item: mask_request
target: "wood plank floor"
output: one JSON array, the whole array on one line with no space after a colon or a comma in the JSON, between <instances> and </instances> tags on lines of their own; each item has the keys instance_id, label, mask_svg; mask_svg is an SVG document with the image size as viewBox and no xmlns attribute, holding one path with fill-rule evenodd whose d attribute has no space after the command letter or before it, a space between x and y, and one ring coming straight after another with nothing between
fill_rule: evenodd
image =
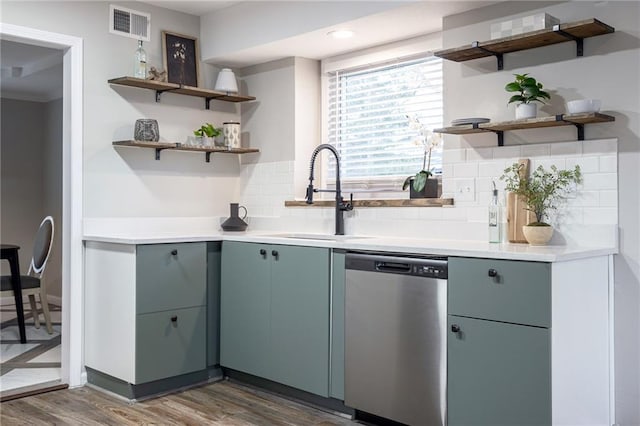
<instances>
[{"instance_id":1,"label":"wood plank floor","mask_svg":"<svg viewBox=\"0 0 640 426\"><path fill-rule=\"evenodd\" d=\"M221 381L169 395L132 404L88 387L57 391L6 402L0 404L0 422L3 426L18 425L184 425L227 425L231 426L250 425L296 425L337 426L358 424L345 418L291 401L260 390L253 389L233 382Z\"/></svg>"}]
</instances>

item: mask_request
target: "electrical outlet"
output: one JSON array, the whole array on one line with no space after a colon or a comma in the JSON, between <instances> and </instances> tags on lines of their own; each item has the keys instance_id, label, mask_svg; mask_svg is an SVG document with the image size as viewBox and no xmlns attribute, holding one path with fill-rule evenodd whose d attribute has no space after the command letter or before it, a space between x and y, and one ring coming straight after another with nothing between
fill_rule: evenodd
<instances>
[{"instance_id":1,"label":"electrical outlet","mask_svg":"<svg viewBox=\"0 0 640 426\"><path fill-rule=\"evenodd\" d=\"M455 188L454 199L457 201L475 201L475 179L471 178L469 179L456 179L455 184Z\"/></svg>"}]
</instances>

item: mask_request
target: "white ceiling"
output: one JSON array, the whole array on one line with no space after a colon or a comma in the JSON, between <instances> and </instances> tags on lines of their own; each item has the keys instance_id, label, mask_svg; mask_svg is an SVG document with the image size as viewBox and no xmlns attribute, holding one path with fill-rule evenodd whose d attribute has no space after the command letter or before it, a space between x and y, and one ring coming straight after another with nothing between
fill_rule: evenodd
<instances>
[{"instance_id":1,"label":"white ceiling","mask_svg":"<svg viewBox=\"0 0 640 426\"><path fill-rule=\"evenodd\" d=\"M440 31L443 17L496 3L497 1L468 0L432 1L425 0L412 2L392 0L398 3L398 7L326 28L303 31L294 36L249 47L213 58L205 58L207 62L234 67L240 67L292 56L299 56L314 59L319 59L420 35ZM60 97L62 93L62 51L1 40L0 41L2 72L0 87L3 96L28 100L47 101ZM144 2L154 5L199 16L210 14L225 8L229 8L244 1L232 1L214 0L204 1L157 0ZM347 28L355 32L355 36L349 39L335 40L327 36L327 31L337 28ZM293 1L314 1L312 0L289 0ZM260 31L256 27L252 31Z\"/></svg>"},{"instance_id":2,"label":"white ceiling","mask_svg":"<svg viewBox=\"0 0 640 426\"><path fill-rule=\"evenodd\" d=\"M240 2L241 1L211 0L206 1L176 0L157 0L155 1L144 1L144 3L193 15L200 16L204 15Z\"/></svg>"},{"instance_id":3,"label":"white ceiling","mask_svg":"<svg viewBox=\"0 0 640 426\"><path fill-rule=\"evenodd\" d=\"M387 11L370 15L329 27L302 33L298 35L273 42L223 54L212 58L203 58L210 63L236 68L261 63L286 57L297 56L313 59L321 59L417 36L441 31L443 17L497 3L497 1L456 1L420 1L410 4L398 2L398 7ZM326 34L332 29L350 29L356 34L350 39L333 39Z\"/></svg>"},{"instance_id":4,"label":"white ceiling","mask_svg":"<svg viewBox=\"0 0 640 426\"><path fill-rule=\"evenodd\" d=\"M59 50L24 44L0 39L0 59L1 67L0 90L2 97L44 102L62 97L63 69L62 64L63 52Z\"/></svg>"}]
</instances>

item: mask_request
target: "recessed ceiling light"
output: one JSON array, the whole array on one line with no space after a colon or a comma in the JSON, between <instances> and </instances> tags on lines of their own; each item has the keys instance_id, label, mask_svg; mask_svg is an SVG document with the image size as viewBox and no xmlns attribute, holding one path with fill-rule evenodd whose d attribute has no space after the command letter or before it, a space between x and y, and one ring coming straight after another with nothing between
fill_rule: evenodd
<instances>
[{"instance_id":1,"label":"recessed ceiling light","mask_svg":"<svg viewBox=\"0 0 640 426\"><path fill-rule=\"evenodd\" d=\"M334 30L327 33L327 35L328 35L336 39L344 39L352 37L354 34L354 32L350 30L343 29L341 30Z\"/></svg>"}]
</instances>

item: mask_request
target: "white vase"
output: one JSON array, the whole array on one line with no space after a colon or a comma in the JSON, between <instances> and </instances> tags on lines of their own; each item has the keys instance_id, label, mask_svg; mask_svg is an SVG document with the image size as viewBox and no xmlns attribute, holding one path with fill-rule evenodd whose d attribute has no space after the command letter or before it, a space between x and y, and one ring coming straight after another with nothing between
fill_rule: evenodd
<instances>
[{"instance_id":1,"label":"white vase","mask_svg":"<svg viewBox=\"0 0 640 426\"><path fill-rule=\"evenodd\" d=\"M535 246L546 245L551 238L553 234L554 230L552 226L531 226L527 225L523 227L523 233L528 243Z\"/></svg>"},{"instance_id":2,"label":"white vase","mask_svg":"<svg viewBox=\"0 0 640 426\"><path fill-rule=\"evenodd\" d=\"M533 103L529 103L525 104L524 103L516 106L516 110L515 115L517 120L535 118L537 114L537 104Z\"/></svg>"}]
</instances>

